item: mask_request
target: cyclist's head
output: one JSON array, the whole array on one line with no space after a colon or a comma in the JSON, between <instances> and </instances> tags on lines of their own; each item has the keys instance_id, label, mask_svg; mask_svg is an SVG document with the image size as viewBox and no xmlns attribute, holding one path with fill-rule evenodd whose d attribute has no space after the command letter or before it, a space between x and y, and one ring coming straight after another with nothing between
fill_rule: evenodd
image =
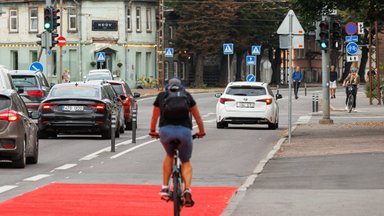
<instances>
[{"instance_id":1,"label":"cyclist's head","mask_svg":"<svg viewBox=\"0 0 384 216\"><path fill-rule=\"evenodd\" d=\"M352 67L351 70L352 73L357 73L357 68L356 67Z\"/></svg>"}]
</instances>

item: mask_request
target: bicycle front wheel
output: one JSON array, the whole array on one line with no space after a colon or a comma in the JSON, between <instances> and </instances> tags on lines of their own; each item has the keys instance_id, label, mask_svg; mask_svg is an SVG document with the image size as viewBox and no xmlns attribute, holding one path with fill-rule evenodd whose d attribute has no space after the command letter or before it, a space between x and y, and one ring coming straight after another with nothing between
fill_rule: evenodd
<instances>
[{"instance_id":1,"label":"bicycle front wheel","mask_svg":"<svg viewBox=\"0 0 384 216\"><path fill-rule=\"evenodd\" d=\"M172 195L174 207L174 216L180 216L180 212L182 203L182 187L181 183L180 176L179 174L174 174L172 180L173 178L173 186L174 186Z\"/></svg>"},{"instance_id":2,"label":"bicycle front wheel","mask_svg":"<svg viewBox=\"0 0 384 216\"><path fill-rule=\"evenodd\" d=\"M349 114L352 110L353 106L353 103L354 97L351 93L348 98L348 104L347 102L348 109Z\"/></svg>"}]
</instances>

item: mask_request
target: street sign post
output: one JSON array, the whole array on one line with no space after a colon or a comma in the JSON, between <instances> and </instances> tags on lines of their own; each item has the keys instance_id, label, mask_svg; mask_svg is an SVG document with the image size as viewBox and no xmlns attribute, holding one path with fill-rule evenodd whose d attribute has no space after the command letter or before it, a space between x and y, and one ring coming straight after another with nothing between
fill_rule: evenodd
<instances>
[{"instance_id":1,"label":"street sign post","mask_svg":"<svg viewBox=\"0 0 384 216\"><path fill-rule=\"evenodd\" d=\"M254 74L256 77L257 67L257 56L261 54L261 46L259 45L253 45L251 51L252 49L252 55L255 55L255 59L254 70Z\"/></svg>"},{"instance_id":2,"label":"street sign post","mask_svg":"<svg viewBox=\"0 0 384 216\"><path fill-rule=\"evenodd\" d=\"M96 58L97 62L101 63L100 64L100 68L103 68L103 64L105 61L105 52L97 52L96 54Z\"/></svg>"},{"instance_id":3,"label":"street sign post","mask_svg":"<svg viewBox=\"0 0 384 216\"><path fill-rule=\"evenodd\" d=\"M346 52L351 55L355 55L359 49L357 44L355 42L351 42L347 44L346 48Z\"/></svg>"},{"instance_id":4,"label":"street sign post","mask_svg":"<svg viewBox=\"0 0 384 216\"><path fill-rule=\"evenodd\" d=\"M174 49L172 48L165 48L165 57L169 57L172 58L174 54Z\"/></svg>"},{"instance_id":5,"label":"street sign post","mask_svg":"<svg viewBox=\"0 0 384 216\"><path fill-rule=\"evenodd\" d=\"M252 74L248 74L246 79L247 79L248 82L255 82L256 81L256 77Z\"/></svg>"},{"instance_id":6,"label":"street sign post","mask_svg":"<svg viewBox=\"0 0 384 216\"><path fill-rule=\"evenodd\" d=\"M358 56L354 56L353 54L353 56L347 55L347 62L358 62L359 61L359 57Z\"/></svg>"},{"instance_id":7,"label":"street sign post","mask_svg":"<svg viewBox=\"0 0 384 216\"><path fill-rule=\"evenodd\" d=\"M348 22L345 26L345 30L346 34L351 35L355 35L358 31L358 27L356 23L352 22Z\"/></svg>"},{"instance_id":8,"label":"street sign post","mask_svg":"<svg viewBox=\"0 0 384 216\"><path fill-rule=\"evenodd\" d=\"M58 46L63 47L61 46L65 46L67 42L65 37L61 36L57 38Z\"/></svg>"},{"instance_id":9,"label":"street sign post","mask_svg":"<svg viewBox=\"0 0 384 216\"><path fill-rule=\"evenodd\" d=\"M229 84L230 80L231 75L230 64L230 55L233 54L234 50L234 46L233 43L225 43L227 44L223 44L223 51L224 55L227 55L228 63L228 76L227 80Z\"/></svg>"},{"instance_id":10,"label":"street sign post","mask_svg":"<svg viewBox=\"0 0 384 216\"><path fill-rule=\"evenodd\" d=\"M35 61L37 62L33 62L30 66L29 69L30 71L34 71L39 70L37 71L43 72L43 65L39 62Z\"/></svg>"},{"instance_id":11,"label":"street sign post","mask_svg":"<svg viewBox=\"0 0 384 216\"><path fill-rule=\"evenodd\" d=\"M346 36L345 38L345 42L349 43L350 42L358 42L358 36L357 35L353 35L351 36Z\"/></svg>"}]
</instances>

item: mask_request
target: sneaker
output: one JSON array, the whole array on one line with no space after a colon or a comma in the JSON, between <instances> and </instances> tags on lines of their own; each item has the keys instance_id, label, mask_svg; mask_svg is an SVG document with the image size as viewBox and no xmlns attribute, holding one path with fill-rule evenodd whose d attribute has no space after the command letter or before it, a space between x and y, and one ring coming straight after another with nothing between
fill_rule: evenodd
<instances>
[{"instance_id":1,"label":"sneaker","mask_svg":"<svg viewBox=\"0 0 384 216\"><path fill-rule=\"evenodd\" d=\"M160 196L163 197L169 197L170 195L169 188L162 188L160 192Z\"/></svg>"},{"instance_id":2,"label":"sneaker","mask_svg":"<svg viewBox=\"0 0 384 216\"><path fill-rule=\"evenodd\" d=\"M185 190L183 195L184 197L184 206L187 207L193 207L194 203L194 200L193 202L191 191L187 189L188 190Z\"/></svg>"},{"instance_id":3,"label":"sneaker","mask_svg":"<svg viewBox=\"0 0 384 216\"><path fill-rule=\"evenodd\" d=\"M353 108L352 110L353 112L357 112L357 109Z\"/></svg>"},{"instance_id":4,"label":"sneaker","mask_svg":"<svg viewBox=\"0 0 384 216\"><path fill-rule=\"evenodd\" d=\"M334 100L336 97L334 94L333 96Z\"/></svg>"}]
</instances>

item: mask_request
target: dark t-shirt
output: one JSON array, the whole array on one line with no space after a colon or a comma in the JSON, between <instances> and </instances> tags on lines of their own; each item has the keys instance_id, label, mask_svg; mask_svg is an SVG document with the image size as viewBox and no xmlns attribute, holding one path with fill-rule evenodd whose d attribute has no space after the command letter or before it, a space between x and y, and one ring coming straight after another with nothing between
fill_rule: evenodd
<instances>
[{"instance_id":1,"label":"dark t-shirt","mask_svg":"<svg viewBox=\"0 0 384 216\"><path fill-rule=\"evenodd\" d=\"M336 71L332 72L331 70L330 75L330 81L332 81L332 82L336 80L337 80L337 72Z\"/></svg>"},{"instance_id":2,"label":"dark t-shirt","mask_svg":"<svg viewBox=\"0 0 384 216\"><path fill-rule=\"evenodd\" d=\"M160 116L159 127L160 127L168 125L178 125L186 127L192 129L192 119L190 118L181 120L173 121L167 120L161 115L162 111L162 105L164 101L165 93L166 92L160 92L157 96L153 105L160 108ZM191 108L196 105L196 103L190 93L186 92L187 98L189 102L190 108Z\"/></svg>"}]
</instances>

